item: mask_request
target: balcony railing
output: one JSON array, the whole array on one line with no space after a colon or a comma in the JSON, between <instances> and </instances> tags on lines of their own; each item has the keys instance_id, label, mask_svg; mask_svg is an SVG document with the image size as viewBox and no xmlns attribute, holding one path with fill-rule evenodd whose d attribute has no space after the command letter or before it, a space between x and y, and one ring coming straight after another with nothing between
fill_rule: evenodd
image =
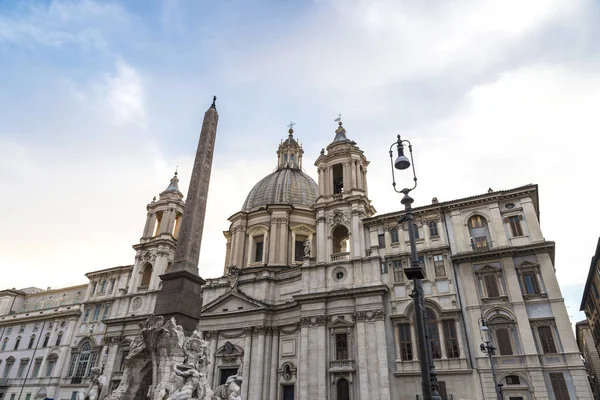
<instances>
[{"instance_id":1,"label":"balcony railing","mask_svg":"<svg viewBox=\"0 0 600 400\"><path fill-rule=\"evenodd\" d=\"M0 378L0 387L7 386L9 386L9 382L8 384L9 379L7 378Z\"/></svg>"},{"instance_id":2,"label":"balcony railing","mask_svg":"<svg viewBox=\"0 0 600 400\"><path fill-rule=\"evenodd\" d=\"M355 371L355 361L353 360L333 360L335 361L330 361L330 372L345 371Z\"/></svg>"},{"instance_id":3,"label":"balcony railing","mask_svg":"<svg viewBox=\"0 0 600 400\"><path fill-rule=\"evenodd\" d=\"M350 258L350 253L348 252L344 252L340 253L335 253L331 255L331 261L334 262L334 261L349 260Z\"/></svg>"},{"instance_id":4,"label":"balcony railing","mask_svg":"<svg viewBox=\"0 0 600 400\"><path fill-rule=\"evenodd\" d=\"M138 292L144 291L148 291L148 285L142 285L138 286Z\"/></svg>"}]
</instances>

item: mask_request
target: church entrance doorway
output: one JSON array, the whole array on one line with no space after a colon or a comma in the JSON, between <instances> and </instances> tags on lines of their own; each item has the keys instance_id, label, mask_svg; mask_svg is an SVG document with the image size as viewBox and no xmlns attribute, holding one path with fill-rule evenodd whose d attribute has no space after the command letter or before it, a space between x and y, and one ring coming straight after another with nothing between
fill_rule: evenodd
<instances>
[{"instance_id":1,"label":"church entrance doorway","mask_svg":"<svg viewBox=\"0 0 600 400\"><path fill-rule=\"evenodd\" d=\"M228 377L236 375L238 370L237 368L223 368L225 369L220 369L220 376L219 385L221 385L225 384Z\"/></svg>"},{"instance_id":2,"label":"church entrance doorway","mask_svg":"<svg viewBox=\"0 0 600 400\"><path fill-rule=\"evenodd\" d=\"M347 380L343 378L342 378L337 381L337 393L336 400L350 400L349 391L349 384Z\"/></svg>"}]
</instances>

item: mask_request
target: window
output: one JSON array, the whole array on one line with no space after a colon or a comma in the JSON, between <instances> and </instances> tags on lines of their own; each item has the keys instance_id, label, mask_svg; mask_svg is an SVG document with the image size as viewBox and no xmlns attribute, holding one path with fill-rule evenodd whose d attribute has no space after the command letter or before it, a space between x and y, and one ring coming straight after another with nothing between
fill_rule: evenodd
<instances>
[{"instance_id":1,"label":"window","mask_svg":"<svg viewBox=\"0 0 600 400\"><path fill-rule=\"evenodd\" d=\"M445 381L438 381L439 393L442 400L448 400L448 396L447 392L446 383Z\"/></svg>"},{"instance_id":2,"label":"window","mask_svg":"<svg viewBox=\"0 0 600 400\"><path fill-rule=\"evenodd\" d=\"M390 232L391 242L394 243L398 243L399 241L398 229L396 228L392 228L391 230L390 228Z\"/></svg>"},{"instance_id":3,"label":"window","mask_svg":"<svg viewBox=\"0 0 600 400\"><path fill-rule=\"evenodd\" d=\"M97 282L94 282L92 286L91 296L92 295L95 293L97 285Z\"/></svg>"},{"instance_id":4,"label":"window","mask_svg":"<svg viewBox=\"0 0 600 400\"><path fill-rule=\"evenodd\" d=\"M50 333L47 333L44 338L44 339L42 347L44 348L48 346L49 338L50 340Z\"/></svg>"},{"instance_id":5,"label":"window","mask_svg":"<svg viewBox=\"0 0 600 400\"><path fill-rule=\"evenodd\" d=\"M387 274L388 272L388 268L387 263L383 262L380 266L381 266L381 274Z\"/></svg>"},{"instance_id":6,"label":"window","mask_svg":"<svg viewBox=\"0 0 600 400\"><path fill-rule=\"evenodd\" d=\"M486 293L488 298L495 298L500 297L500 295L497 276L494 274L485 274L487 275L483 275L483 281L485 288Z\"/></svg>"},{"instance_id":7,"label":"window","mask_svg":"<svg viewBox=\"0 0 600 400\"><path fill-rule=\"evenodd\" d=\"M405 323L405 324L398 324L399 336L400 356L403 361L409 360L413 360L413 353L411 339L411 332L409 324Z\"/></svg>"},{"instance_id":8,"label":"window","mask_svg":"<svg viewBox=\"0 0 600 400\"><path fill-rule=\"evenodd\" d=\"M430 237L435 237L439 236L438 231L437 222L435 221L430 221L428 224L429 231Z\"/></svg>"},{"instance_id":9,"label":"window","mask_svg":"<svg viewBox=\"0 0 600 400\"><path fill-rule=\"evenodd\" d=\"M99 293L104 293L106 288L106 280L102 280L99 287Z\"/></svg>"},{"instance_id":10,"label":"window","mask_svg":"<svg viewBox=\"0 0 600 400\"><path fill-rule=\"evenodd\" d=\"M513 237L522 236L523 236L522 228L520 222L520 216L511 216L507 218L510 225L512 234Z\"/></svg>"},{"instance_id":11,"label":"window","mask_svg":"<svg viewBox=\"0 0 600 400\"><path fill-rule=\"evenodd\" d=\"M7 378L12 368L14 362L14 358L10 358L8 359L7 359L5 367L3 374L3 378Z\"/></svg>"},{"instance_id":12,"label":"window","mask_svg":"<svg viewBox=\"0 0 600 400\"><path fill-rule=\"evenodd\" d=\"M348 358L348 349L347 334L337 334L335 335L336 343L336 360L347 360Z\"/></svg>"},{"instance_id":13,"label":"window","mask_svg":"<svg viewBox=\"0 0 600 400\"><path fill-rule=\"evenodd\" d=\"M344 191L343 168L342 164L337 164L332 167L333 177L333 184L334 194L342 194Z\"/></svg>"},{"instance_id":14,"label":"window","mask_svg":"<svg viewBox=\"0 0 600 400\"><path fill-rule=\"evenodd\" d=\"M41 324L37 323L34 325L33 331L36 332L39 330L39 325Z\"/></svg>"},{"instance_id":15,"label":"window","mask_svg":"<svg viewBox=\"0 0 600 400\"><path fill-rule=\"evenodd\" d=\"M564 374L561 372L556 373L549 373L550 380L553 392L554 392L555 400L570 400L569 392L564 378Z\"/></svg>"},{"instance_id":16,"label":"window","mask_svg":"<svg viewBox=\"0 0 600 400\"><path fill-rule=\"evenodd\" d=\"M46 367L46 372L45 376L47 377L51 377L55 366L56 365L57 357L54 355L50 355L47 360Z\"/></svg>"},{"instance_id":17,"label":"window","mask_svg":"<svg viewBox=\"0 0 600 400\"><path fill-rule=\"evenodd\" d=\"M15 343L14 350L17 350L19 346L21 340L21 336L18 336Z\"/></svg>"},{"instance_id":18,"label":"window","mask_svg":"<svg viewBox=\"0 0 600 400\"><path fill-rule=\"evenodd\" d=\"M39 372L40 366L41 368L42 359L36 359L34 363L32 374L32 377L37 377Z\"/></svg>"},{"instance_id":19,"label":"window","mask_svg":"<svg viewBox=\"0 0 600 400\"><path fill-rule=\"evenodd\" d=\"M24 374L26 368L29 362L29 359L24 359L22 360L21 360L17 373L17 378L22 378Z\"/></svg>"},{"instance_id":20,"label":"window","mask_svg":"<svg viewBox=\"0 0 600 400\"><path fill-rule=\"evenodd\" d=\"M102 308L102 306L98 305L95 307L94 308L94 318L93 316L92 321L98 321L98 317L100 317L100 308Z\"/></svg>"},{"instance_id":21,"label":"window","mask_svg":"<svg viewBox=\"0 0 600 400\"><path fill-rule=\"evenodd\" d=\"M447 358L456 358L460 357L460 353L456 329L456 320L443 320L442 323L443 328L446 351Z\"/></svg>"},{"instance_id":22,"label":"window","mask_svg":"<svg viewBox=\"0 0 600 400\"><path fill-rule=\"evenodd\" d=\"M63 333L61 332L59 332L57 336L56 343L55 341L55 346L60 346Z\"/></svg>"},{"instance_id":23,"label":"window","mask_svg":"<svg viewBox=\"0 0 600 400\"><path fill-rule=\"evenodd\" d=\"M522 273L523 289L524 287L525 293L526 294L539 294L540 292L537 281L537 277L533 271L527 271Z\"/></svg>"},{"instance_id":24,"label":"window","mask_svg":"<svg viewBox=\"0 0 600 400\"><path fill-rule=\"evenodd\" d=\"M142 277L140 285L141 287L146 288L149 286L150 282L152 276L153 268L151 264L146 264L143 269Z\"/></svg>"},{"instance_id":25,"label":"window","mask_svg":"<svg viewBox=\"0 0 600 400\"><path fill-rule=\"evenodd\" d=\"M442 254L438 254L433 256L435 275L437 277L445 277L446 275L443 256Z\"/></svg>"},{"instance_id":26,"label":"window","mask_svg":"<svg viewBox=\"0 0 600 400\"><path fill-rule=\"evenodd\" d=\"M383 234L379 234L378 237L378 244L379 248L385 248L385 235Z\"/></svg>"},{"instance_id":27,"label":"window","mask_svg":"<svg viewBox=\"0 0 600 400\"><path fill-rule=\"evenodd\" d=\"M294 400L295 393L294 389L296 388L292 385L286 385L282 386L282 400Z\"/></svg>"},{"instance_id":28,"label":"window","mask_svg":"<svg viewBox=\"0 0 600 400\"><path fill-rule=\"evenodd\" d=\"M112 293L115 286L116 280L117 279L113 278L110 280L109 293Z\"/></svg>"},{"instance_id":29,"label":"window","mask_svg":"<svg viewBox=\"0 0 600 400\"><path fill-rule=\"evenodd\" d=\"M16 394L14 393L12 394L11 395L10 400L15 400Z\"/></svg>"},{"instance_id":30,"label":"window","mask_svg":"<svg viewBox=\"0 0 600 400\"><path fill-rule=\"evenodd\" d=\"M121 358L118 371L124 371L125 367L126 359L129 353L129 351L127 350L123 350L121 357Z\"/></svg>"},{"instance_id":31,"label":"window","mask_svg":"<svg viewBox=\"0 0 600 400\"><path fill-rule=\"evenodd\" d=\"M110 308L110 304L105 304L104 306L104 310L102 318L102 320L106 320L108 317Z\"/></svg>"},{"instance_id":32,"label":"window","mask_svg":"<svg viewBox=\"0 0 600 400\"><path fill-rule=\"evenodd\" d=\"M31 396L31 393L27 393L25 397L25 400L30 400Z\"/></svg>"},{"instance_id":33,"label":"window","mask_svg":"<svg viewBox=\"0 0 600 400\"><path fill-rule=\"evenodd\" d=\"M35 341L35 335L32 335L30 338L30 340L28 344L28 349L32 349Z\"/></svg>"},{"instance_id":34,"label":"window","mask_svg":"<svg viewBox=\"0 0 600 400\"><path fill-rule=\"evenodd\" d=\"M438 359L441 358L441 349L437 318L435 313L431 309L427 308L427 327L429 335L431 347L431 354L434 359Z\"/></svg>"},{"instance_id":35,"label":"window","mask_svg":"<svg viewBox=\"0 0 600 400\"><path fill-rule=\"evenodd\" d=\"M557 353L557 350L551 327L549 326L538 326L537 328L541 347L544 354Z\"/></svg>"},{"instance_id":36,"label":"window","mask_svg":"<svg viewBox=\"0 0 600 400\"><path fill-rule=\"evenodd\" d=\"M395 260L390 264L392 264L392 268L393 272L394 282L403 282L404 276L402 268L402 265L400 260Z\"/></svg>"},{"instance_id":37,"label":"window","mask_svg":"<svg viewBox=\"0 0 600 400\"><path fill-rule=\"evenodd\" d=\"M3 352L6 348L8 343L8 338L5 338L2 343L1 351L2 350Z\"/></svg>"},{"instance_id":38,"label":"window","mask_svg":"<svg viewBox=\"0 0 600 400\"><path fill-rule=\"evenodd\" d=\"M508 375L506 378L506 384L509 385L521 385L519 376L513 375Z\"/></svg>"},{"instance_id":39,"label":"window","mask_svg":"<svg viewBox=\"0 0 600 400\"><path fill-rule=\"evenodd\" d=\"M510 336L510 332L508 328L496 328L495 331L498 344L499 355L513 355L513 351Z\"/></svg>"},{"instance_id":40,"label":"window","mask_svg":"<svg viewBox=\"0 0 600 400\"><path fill-rule=\"evenodd\" d=\"M485 219L482 216L476 215L469 219L468 225L472 243L473 250L478 251L483 251L489 249L489 235L487 223Z\"/></svg>"},{"instance_id":41,"label":"window","mask_svg":"<svg viewBox=\"0 0 600 400\"><path fill-rule=\"evenodd\" d=\"M594 282L592 282L592 285L591 285L594 296L597 299L599 299L599 294L596 286Z\"/></svg>"},{"instance_id":42,"label":"window","mask_svg":"<svg viewBox=\"0 0 600 400\"><path fill-rule=\"evenodd\" d=\"M83 322L87 322L87 321L89 317L90 312L90 308L88 306L85 310L83 321Z\"/></svg>"},{"instance_id":43,"label":"window","mask_svg":"<svg viewBox=\"0 0 600 400\"><path fill-rule=\"evenodd\" d=\"M8 327L10 328L7 328L6 335L10 335L12 332L12 327Z\"/></svg>"},{"instance_id":44,"label":"window","mask_svg":"<svg viewBox=\"0 0 600 400\"><path fill-rule=\"evenodd\" d=\"M82 378L88 376L92 367L94 366L97 358L97 352L92 352L91 344L86 341L81 345L79 353L72 354L70 367L69 368L69 376L74 377L80 377Z\"/></svg>"},{"instance_id":45,"label":"window","mask_svg":"<svg viewBox=\"0 0 600 400\"><path fill-rule=\"evenodd\" d=\"M259 235L261 236L256 236L254 239L255 243L254 256L253 262L261 262L263 261L264 243L264 235Z\"/></svg>"},{"instance_id":46,"label":"window","mask_svg":"<svg viewBox=\"0 0 600 400\"><path fill-rule=\"evenodd\" d=\"M21 325L19 329L19 333L23 333L24 331L26 326L25 325Z\"/></svg>"},{"instance_id":47,"label":"window","mask_svg":"<svg viewBox=\"0 0 600 400\"><path fill-rule=\"evenodd\" d=\"M414 236L415 239L419 239L420 238L418 226L415 224L413 224Z\"/></svg>"}]
</instances>

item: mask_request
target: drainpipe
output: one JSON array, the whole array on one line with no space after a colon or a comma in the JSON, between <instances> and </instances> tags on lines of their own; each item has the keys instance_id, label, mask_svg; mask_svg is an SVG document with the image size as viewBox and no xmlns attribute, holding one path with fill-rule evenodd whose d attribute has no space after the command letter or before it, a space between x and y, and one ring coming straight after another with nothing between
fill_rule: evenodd
<instances>
[{"instance_id":1,"label":"drainpipe","mask_svg":"<svg viewBox=\"0 0 600 400\"><path fill-rule=\"evenodd\" d=\"M462 299L461 290L459 282L458 265L452 260L452 264L456 286L457 294L460 310L461 308L462 319L462 323L465 334L466 341L470 364L471 364L471 368L476 370L479 376L480 383L482 382L481 377L481 373L478 368L475 368L475 361L472 352L468 332L468 328L466 322L465 310ZM440 208L443 218L443 223L449 245L450 245L450 236L449 233L448 226L446 222L446 214L443 208ZM482 393L482 398L485 398L485 393L483 389L483 385L481 383L480 386ZM450 246L451 253L452 255L452 247Z\"/></svg>"},{"instance_id":2,"label":"drainpipe","mask_svg":"<svg viewBox=\"0 0 600 400\"><path fill-rule=\"evenodd\" d=\"M35 355L39 346L39 341L41 340L42 334L44 331L46 321L44 321L39 335L38 336L36 345L34 349L34 351L31 357L31 361L28 366L23 384L22 383L21 388L18 399L20 400L21 398L22 393L26 384L31 366L35 361Z\"/></svg>"}]
</instances>

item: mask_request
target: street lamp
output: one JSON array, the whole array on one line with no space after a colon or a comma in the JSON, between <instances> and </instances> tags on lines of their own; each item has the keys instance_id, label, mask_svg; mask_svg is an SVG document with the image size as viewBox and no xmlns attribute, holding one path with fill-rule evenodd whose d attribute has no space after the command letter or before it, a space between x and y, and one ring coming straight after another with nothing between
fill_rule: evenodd
<instances>
[{"instance_id":1,"label":"street lamp","mask_svg":"<svg viewBox=\"0 0 600 400\"><path fill-rule=\"evenodd\" d=\"M413 280L413 290L411 296L413 300L418 340L418 349L420 362L423 396L424 400L441 400L435 367L431 356L429 339L425 327L425 314L423 290L421 281L424 277L424 273L419 261L416 247L412 208L413 199L408 194L417 187L417 181L412 152L412 144L407 140L402 140L398 134L396 142L392 143L389 150L393 181L392 185L395 191L404 194L401 202L405 207L405 214L397 220L399 224L407 221L411 252L411 267L404 270L406 277ZM405 170L412 166L414 186L410 188L396 189L394 169ZM410 160L404 155L404 144L408 145ZM396 145L397 155L395 161L393 149Z\"/></svg>"},{"instance_id":2,"label":"street lamp","mask_svg":"<svg viewBox=\"0 0 600 400\"><path fill-rule=\"evenodd\" d=\"M492 357L496 354L496 347L492 343L492 337L491 333L482 316L480 319L481 323L481 338L483 342L480 344L480 348L481 352L488 355L491 367L493 379L494 384L498 400L503 400L502 389L503 385L497 382L497 378L493 361Z\"/></svg>"}]
</instances>

